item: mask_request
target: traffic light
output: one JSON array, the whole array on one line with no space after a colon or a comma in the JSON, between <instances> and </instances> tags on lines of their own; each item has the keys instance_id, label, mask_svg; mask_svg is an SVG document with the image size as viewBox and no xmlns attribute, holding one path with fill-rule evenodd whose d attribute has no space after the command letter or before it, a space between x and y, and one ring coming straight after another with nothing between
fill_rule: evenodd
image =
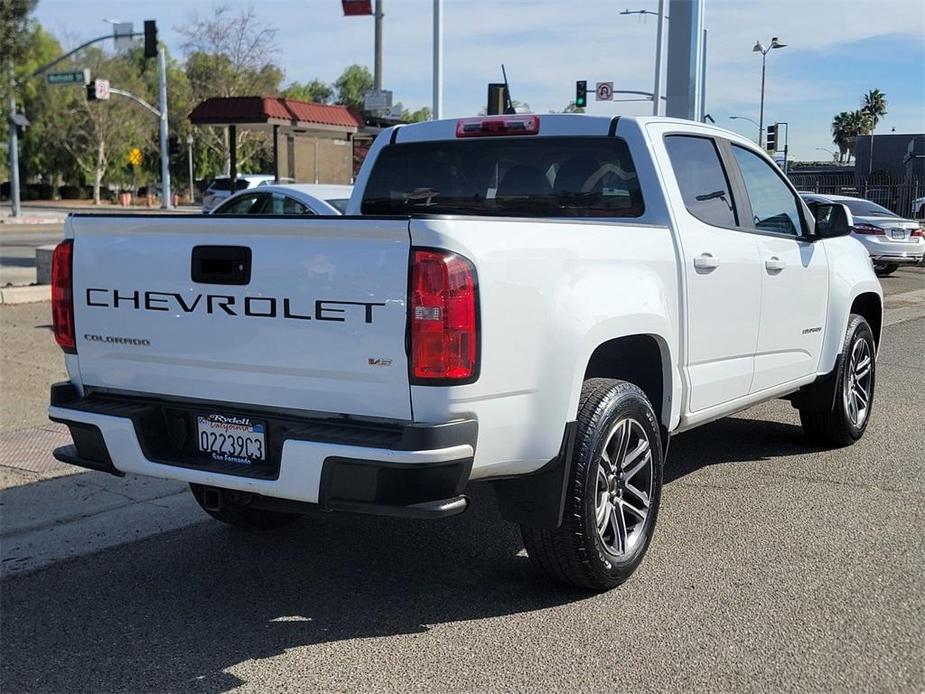
<instances>
[{"instance_id":1,"label":"traffic light","mask_svg":"<svg viewBox=\"0 0 925 694\"><path fill-rule=\"evenodd\" d=\"M92 83L86 85L86 97L87 101L92 101L97 100L96 89L95 82L90 82Z\"/></svg>"},{"instance_id":2,"label":"traffic light","mask_svg":"<svg viewBox=\"0 0 925 694\"><path fill-rule=\"evenodd\" d=\"M177 156L180 152L180 147L178 137L174 136L170 136L168 140L168 151L170 156Z\"/></svg>"},{"instance_id":3,"label":"traffic light","mask_svg":"<svg viewBox=\"0 0 925 694\"><path fill-rule=\"evenodd\" d=\"M144 25L144 58L150 58L157 57L158 50L157 43L157 34L156 21L152 20L145 20Z\"/></svg>"},{"instance_id":4,"label":"traffic light","mask_svg":"<svg viewBox=\"0 0 925 694\"><path fill-rule=\"evenodd\" d=\"M777 146L778 124L774 123L767 126L766 144L765 145L767 152L773 153L777 151Z\"/></svg>"},{"instance_id":5,"label":"traffic light","mask_svg":"<svg viewBox=\"0 0 925 694\"><path fill-rule=\"evenodd\" d=\"M581 108L587 108L587 80L578 80L576 83L576 89L575 106Z\"/></svg>"}]
</instances>

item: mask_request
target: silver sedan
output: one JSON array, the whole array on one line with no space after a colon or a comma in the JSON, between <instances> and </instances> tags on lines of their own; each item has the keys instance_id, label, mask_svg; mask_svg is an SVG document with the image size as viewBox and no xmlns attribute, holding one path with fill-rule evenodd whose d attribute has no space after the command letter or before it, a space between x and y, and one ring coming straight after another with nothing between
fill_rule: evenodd
<instances>
[{"instance_id":1,"label":"silver sedan","mask_svg":"<svg viewBox=\"0 0 925 694\"><path fill-rule=\"evenodd\" d=\"M215 208L210 214L227 215L341 215L345 209L353 190L351 185L317 184L266 184L234 194Z\"/></svg>"},{"instance_id":2,"label":"silver sedan","mask_svg":"<svg viewBox=\"0 0 925 694\"><path fill-rule=\"evenodd\" d=\"M871 260L878 275L885 276L895 271L900 264L911 264L922 263L925 252L925 239L919 223L912 220L904 219L887 209L873 202L860 198L836 195L826 195L803 193L802 197L808 203L839 203L845 205L851 213L854 223L851 236L863 244L871 256Z\"/></svg>"}]
</instances>

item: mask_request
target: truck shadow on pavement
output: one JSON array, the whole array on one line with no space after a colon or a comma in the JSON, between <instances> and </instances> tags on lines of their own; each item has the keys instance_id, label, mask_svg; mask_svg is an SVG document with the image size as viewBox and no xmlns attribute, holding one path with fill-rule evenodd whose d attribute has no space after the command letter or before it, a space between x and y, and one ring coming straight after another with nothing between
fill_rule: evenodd
<instances>
[{"instance_id":1,"label":"truck shadow on pavement","mask_svg":"<svg viewBox=\"0 0 925 694\"><path fill-rule=\"evenodd\" d=\"M476 484L470 512L438 523L340 515L312 515L283 531L254 534L240 532L210 521L52 566L44 571L5 580L0 601L4 655L0 669L4 691L224 691L245 683L228 669L247 661L270 658L294 649L354 639L423 633L435 625L542 610L593 596L549 583L529 566L517 528L500 520L490 489ZM806 450L797 426L729 418L676 438L666 476L671 481L714 463L757 461ZM301 674L323 679L329 650L308 650L298 655ZM358 688L370 673L357 670Z\"/></svg>"}]
</instances>

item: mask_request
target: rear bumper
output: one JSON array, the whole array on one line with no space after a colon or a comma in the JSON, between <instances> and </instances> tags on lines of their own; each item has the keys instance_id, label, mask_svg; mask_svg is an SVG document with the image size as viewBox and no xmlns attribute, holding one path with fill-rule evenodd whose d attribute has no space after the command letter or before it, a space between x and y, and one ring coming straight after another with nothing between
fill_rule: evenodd
<instances>
[{"instance_id":1,"label":"rear bumper","mask_svg":"<svg viewBox=\"0 0 925 694\"><path fill-rule=\"evenodd\" d=\"M871 255L872 262L879 263L912 264L918 264L922 263L925 256L921 253L916 255L906 254L882 253L875 255Z\"/></svg>"},{"instance_id":2,"label":"rear bumper","mask_svg":"<svg viewBox=\"0 0 925 694\"><path fill-rule=\"evenodd\" d=\"M66 463L119 475L128 473L181 481L316 506L323 510L338 510L379 515L418 517L443 517L463 512L468 504L463 494L468 481L477 439L477 423L470 419L434 425L417 425L347 421L343 419L302 417L220 403L178 401L139 396L89 394L81 399L71 383L53 385L48 417L69 427L75 444L57 449L54 457ZM195 436L183 420L208 409L257 417L267 422L267 465L245 465L210 462L193 452Z\"/></svg>"}]
</instances>

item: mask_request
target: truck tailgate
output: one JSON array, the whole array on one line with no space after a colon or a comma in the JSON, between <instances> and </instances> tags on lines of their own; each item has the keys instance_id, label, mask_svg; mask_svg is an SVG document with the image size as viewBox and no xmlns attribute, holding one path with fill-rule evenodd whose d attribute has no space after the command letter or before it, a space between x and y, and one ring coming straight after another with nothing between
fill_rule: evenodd
<instances>
[{"instance_id":1,"label":"truck tailgate","mask_svg":"<svg viewBox=\"0 0 925 694\"><path fill-rule=\"evenodd\" d=\"M409 243L408 220L349 219L102 216L75 216L68 221L74 238L74 304L80 379L85 385L125 391L320 412L411 420L410 394L405 343Z\"/></svg>"}]
</instances>

